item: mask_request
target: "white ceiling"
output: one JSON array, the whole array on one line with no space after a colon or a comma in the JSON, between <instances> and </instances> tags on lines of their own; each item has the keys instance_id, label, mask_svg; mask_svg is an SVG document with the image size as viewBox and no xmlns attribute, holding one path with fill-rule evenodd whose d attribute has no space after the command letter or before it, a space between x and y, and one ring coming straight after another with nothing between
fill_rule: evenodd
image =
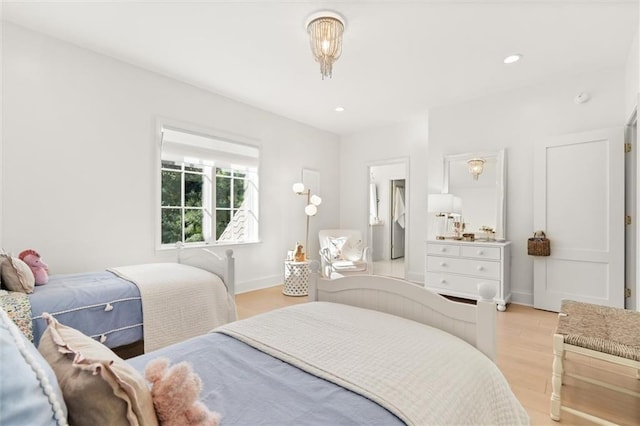
<instances>
[{"instance_id":1,"label":"white ceiling","mask_svg":"<svg viewBox=\"0 0 640 426\"><path fill-rule=\"evenodd\" d=\"M284 1L125 1L109 2L2 1L2 19L53 36L298 121L338 134L349 134L365 129L405 120L433 106L456 102L498 91L590 70L624 66L630 46L638 30L638 0L616 1L526 0L480 1L444 0L384 1L341 1L331 2L292 0ZM334 66L332 79L322 81L318 64L312 59L304 23L309 14L324 9L338 11L346 20L342 57ZM502 58L516 52L525 56L518 64L503 65ZM347 110L339 114L333 110L339 104Z\"/></svg>"}]
</instances>

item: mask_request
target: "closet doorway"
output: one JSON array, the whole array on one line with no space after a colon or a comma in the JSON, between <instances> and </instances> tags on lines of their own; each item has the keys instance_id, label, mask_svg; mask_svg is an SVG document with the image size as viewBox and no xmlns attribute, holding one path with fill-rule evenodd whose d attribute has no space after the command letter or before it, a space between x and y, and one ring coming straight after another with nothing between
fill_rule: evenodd
<instances>
[{"instance_id":1,"label":"closet doorway","mask_svg":"<svg viewBox=\"0 0 640 426\"><path fill-rule=\"evenodd\" d=\"M407 247L407 239L409 222L408 217L407 162L403 159L393 161L370 164L368 169L369 175L369 213L368 224L369 231L368 240L372 255L374 274L405 278L406 274L405 258Z\"/></svg>"}]
</instances>

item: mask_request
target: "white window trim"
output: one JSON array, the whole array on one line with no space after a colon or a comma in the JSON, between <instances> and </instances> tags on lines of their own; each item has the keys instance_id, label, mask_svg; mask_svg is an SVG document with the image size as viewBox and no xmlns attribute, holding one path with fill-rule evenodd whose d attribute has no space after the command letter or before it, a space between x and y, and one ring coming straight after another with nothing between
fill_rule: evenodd
<instances>
[{"instance_id":1,"label":"white window trim","mask_svg":"<svg viewBox=\"0 0 640 426\"><path fill-rule=\"evenodd\" d=\"M154 179L156 184L153 211L155 225L154 230L155 250L158 252L163 251L176 250L175 244L162 244L161 239L161 233L162 221L160 208L162 201L162 175L161 171L162 145L162 131L164 127L170 127L205 135L210 135L219 138L232 141L239 144L245 144L256 148L261 152L261 145L259 140L251 137L217 129L204 127L196 124L173 119L165 117L156 117L152 141L155 148L154 165L152 169L154 174ZM262 244L260 228L256 240L248 241L219 242L215 241L215 229L212 229L213 240L208 242L186 243L185 247L201 248L204 247L228 247L258 244ZM261 161L261 156L259 156L258 163L258 182L260 179ZM255 207L255 212L259 214L260 205ZM210 196L215 197L212 190ZM212 222L212 228L216 227Z\"/></svg>"}]
</instances>

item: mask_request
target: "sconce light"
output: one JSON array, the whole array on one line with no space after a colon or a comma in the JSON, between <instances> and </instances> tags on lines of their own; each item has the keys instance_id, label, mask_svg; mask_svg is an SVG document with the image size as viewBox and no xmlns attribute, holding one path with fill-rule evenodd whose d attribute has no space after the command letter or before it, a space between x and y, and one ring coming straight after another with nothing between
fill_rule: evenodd
<instances>
[{"instance_id":1,"label":"sconce light","mask_svg":"<svg viewBox=\"0 0 640 426\"><path fill-rule=\"evenodd\" d=\"M304 250L305 260L308 260L307 254L308 252L309 230L309 221L310 217L316 215L318 211L317 207L321 204L322 200L319 196L315 195L311 195L311 190L305 188L303 183L295 183L292 188L294 193L307 196L307 204L304 210L307 217L306 222L306 233Z\"/></svg>"},{"instance_id":2,"label":"sconce light","mask_svg":"<svg viewBox=\"0 0 640 426\"><path fill-rule=\"evenodd\" d=\"M469 169L469 173L473 175L474 180L478 180L478 176L483 172L483 168L485 161L485 160L478 158L474 158L467 161Z\"/></svg>"}]
</instances>

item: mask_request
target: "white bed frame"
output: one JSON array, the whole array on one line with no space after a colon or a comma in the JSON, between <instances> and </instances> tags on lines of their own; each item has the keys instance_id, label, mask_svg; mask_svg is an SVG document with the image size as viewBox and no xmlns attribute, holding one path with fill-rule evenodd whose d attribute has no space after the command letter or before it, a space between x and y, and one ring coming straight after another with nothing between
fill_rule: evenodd
<instances>
[{"instance_id":1,"label":"white bed frame","mask_svg":"<svg viewBox=\"0 0 640 426\"><path fill-rule=\"evenodd\" d=\"M233 256L233 250L229 249L225 250L225 256L223 257L208 249L202 249L190 251L185 249L182 244L177 244L178 254L177 259L179 263L185 264L203 269L213 273L222 279L227 289L228 294L235 297L235 260Z\"/></svg>"},{"instance_id":2,"label":"white bed frame","mask_svg":"<svg viewBox=\"0 0 640 426\"><path fill-rule=\"evenodd\" d=\"M494 299L496 292L495 286L484 283L479 286L479 297L476 305L452 301L415 284L395 278L372 275L353 275L335 279L326 279L319 276L317 266L311 273L309 289L309 301L324 301L340 303L388 313L438 328L463 339L477 348L495 362L496 358L496 311Z\"/></svg>"}]
</instances>

